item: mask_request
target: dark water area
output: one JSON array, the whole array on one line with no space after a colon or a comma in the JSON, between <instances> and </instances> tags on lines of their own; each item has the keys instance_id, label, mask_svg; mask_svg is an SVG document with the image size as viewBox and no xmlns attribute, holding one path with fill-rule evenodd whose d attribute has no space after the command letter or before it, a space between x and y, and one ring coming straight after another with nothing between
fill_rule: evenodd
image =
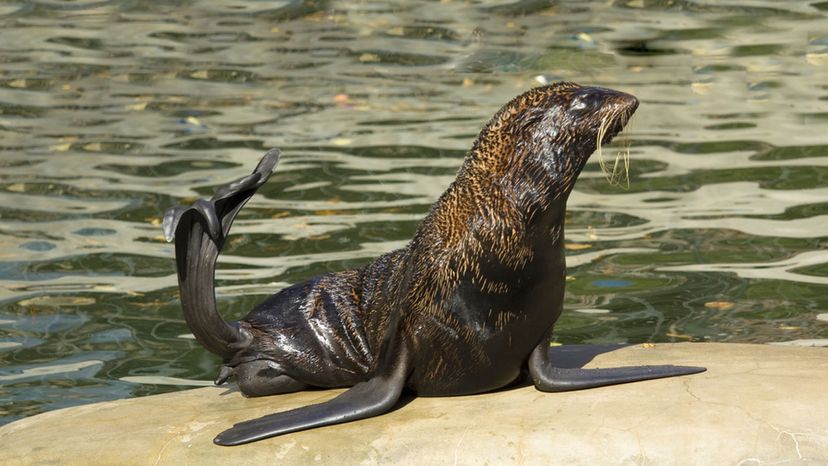
<instances>
[{"instance_id":1,"label":"dark water area","mask_svg":"<svg viewBox=\"0 0 828 466\"><path fill-rule=\"evenodd\" d=\"M628 134L631 161L629 187L609 184L594 160L582 175L569 202L567 233L569 274L565 312L556 329L561 344L705 341L828 345L828 2L572 1L467 2L183 1L41 1L0 3L0 423L65 406L172 391L210 383L220 362L191 339L179 307L172 246L163 241L159 217L165 208L211 194L216 187L248 173L266 148L280 147L285 155L275 175L242 212L218 265L219 304L228 319L240 316L271 292L317 274L358 265L406 243L431 204L448 185L478 130L503 103L530 87L561 79L616 88L637 95L642 102Z\"/></svg>"}]
</instances>

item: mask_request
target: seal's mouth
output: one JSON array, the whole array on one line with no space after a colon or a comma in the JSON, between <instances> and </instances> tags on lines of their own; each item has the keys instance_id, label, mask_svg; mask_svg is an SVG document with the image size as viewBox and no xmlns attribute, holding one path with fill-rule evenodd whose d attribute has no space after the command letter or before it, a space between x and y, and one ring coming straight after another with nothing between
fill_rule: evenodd
<instances>
[{"instance_id":1,"label":"seal's mouth","mask_svg":"<svg viewBox=\"0 0 828 466\"><path fill-rule=\"evenodd\" d=\"M638 99L629 94L617 93L618 97L607 106L607 110L602 119L596 135L596 150L601 169L611 184L625 184L629 187L629 149L630 143L629 139L623 138L620 147L611 166L603 157L602 145L611 143L617 136L622 135L639 104Z\"/></svg>"}]
</instances>

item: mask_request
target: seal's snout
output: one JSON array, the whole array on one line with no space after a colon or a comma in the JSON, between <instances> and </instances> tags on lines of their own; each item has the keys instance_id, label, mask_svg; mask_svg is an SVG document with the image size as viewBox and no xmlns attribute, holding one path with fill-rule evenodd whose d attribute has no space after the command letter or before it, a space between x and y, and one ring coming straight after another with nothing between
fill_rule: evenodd
<instances>
[{"instance_id":1,"label":"seal's snout","mask_svg":"<svg viewBox=\"0 0 828 466\"><path fill-rule=\"evenodd\" d=\"M619 131L625 126L633 114L637 109L639 105L639 100L634 95L619 92L618 103L617 105L623 110L619 114L619 123L621 127Z\"/></svg>"},{"instance_id":2,"label":"seal's snout","mask_svg":"<svg viewBox=\"0 0 828 466\"><path fill-rule=\"evenodd\" d=\"M638 98L630 94L622 93L624 104L629 110L631 114L633 112L639 107L639 102Z\"/></svg>"},{"instance_id":3,"label":"seal's snout","mask_svg":"<svg viewBox=\"0 0 828 466\"><path fill-rule=\"evenodd\" d=\"M620 113L622 114L622 119L621 124L625 125L639 106L639 102L638 98L630 94L623 93L619 93L620 95L619 99L620 103L620 107L624 110Z\"/></svg>"},{"instance_id":4,"label":"seal's snout","mask_svg":"<svg viewBox=\"0 0 828 466\"><path fill-rule=\"evenodd\" d=\"M594 88L596 92L598 99L603 103L602 107L609 109L623 109L629 116L638 108L639 100L633 95L611 89L601 88Z\"/></svg>"},{"instance_id":5,"label":"seal's snout","mask_svg":"<svg viewBox=\"0 0 828 466\"><path fill-rule=\"evenodd\" d=\"M599 87L582 87L573 93L569 109L572 112L579 112L585 114L591 113L596 116L603 116L609 113L621 112L629 116L637 109L639 102L637 98L633 95L611 89Z\"/></svg>"},{"instance_id":6,"label":"seal's snout","mask_svg":"<svg viewBox=\"0 0 828 466\"><path fill-rule=\"evenodd\" d=\"M597 132L597 147L609 143L618 134L622 131L639 105L639 100L633 95L610 89L598 87L582 88L577 99L590 102L593 110L590 116L592 129Z\"/></svg>"}]
</instances>

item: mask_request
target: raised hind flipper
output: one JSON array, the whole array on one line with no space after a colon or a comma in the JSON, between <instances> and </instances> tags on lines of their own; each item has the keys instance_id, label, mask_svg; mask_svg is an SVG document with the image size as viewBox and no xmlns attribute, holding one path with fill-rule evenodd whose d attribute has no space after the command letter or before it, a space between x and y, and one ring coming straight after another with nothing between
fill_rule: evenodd
<instances>
[{"instance_id":1,"label":"raised hind flipper","mask_svg":"<svg viewBox=\"0 0 828 466\"><path fill-rule=\"evenodd\" d=\"M251 337L240 330L236 324L230 324L223 320L216 308L214 271L217 258L237 214L259 187L266 182L279 159L280 153L279 149L272 149L265 154L251 174L220 188L210 200L200 199L187 207L174 207L165 212L163 223L164 234L168 241L175 240L176 265L178 274L180 293L185 320L199 343L208 350L225 358L230 358L239 349L248 346Z\"/></svg>"},{"instance_id":2,"label":"raised hind flipper","mask_svg":"<svg viewBox=\"0 0 828 466\"><path fill-rule=\"evenodd\" d=\"M179 206L168 209L165 213L163 221L163 228L166 240L170 242L174 239L179 228L182 215L191 210L199 211L207 223L209 233L215 240L220 236L226 236L235 217L247 201L268 179L279 160L280 156L280 149L271 149L262 158L252 173L217 189L215 193L209 201L199 199L192 206L186 207Z\"/></svg>"},{"instance_id":3,"label":"raised hind flipper","mask_svg":"<svg viewBox=\"0 0 828 466\"><path fill-rule=\"evenodd\" d=\"M549 342L546 338L533 350L528 362L528 368L535 386L538 390L546 392L562 392L632 382L661 378L693 374L706 371L704 367L667 365L641 366L630 366L614 368L588 369L555 367L549 357Z\"/></svg>"},{"instance_id":4,"label":"raised hind flipper","mask_svg":"<svg viewBox=\"0 0 828 466\"><path fill-rule=\"evenodd\" d=\"M337 424L380 415L392 409L399 399L410 372L410 359L404 345L395 360L366 381L360 382L338 396L326 402L268 415L254 420L242 422L223 432L214 439L214 443L224 446L238 445L284 434L322 426Z\"/></svg>"}]
</instances>

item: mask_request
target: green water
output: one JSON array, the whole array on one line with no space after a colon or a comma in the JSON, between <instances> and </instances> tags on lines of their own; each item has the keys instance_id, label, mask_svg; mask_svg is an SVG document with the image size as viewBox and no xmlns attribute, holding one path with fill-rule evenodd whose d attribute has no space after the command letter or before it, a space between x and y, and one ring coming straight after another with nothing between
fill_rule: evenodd
<instances>
[{"instance_id":1,"label":"green water","mask_svg":"<svg viewBox=\"0 0 828 466\"><path fill-rule=\"evenodd\" d=\"M238 317L269 293L319 273L355 266L405 243L432 202L449 183L478 130L503 103L532 86L561 79L616 88L638 95L642 102L629 134L632 161L629 188L608 185L595 162L586 168L571 199L568 213L569 275L565 314L557 326L560 343L710 341L766 343L828 338L828 78L828 2L706 2L674 1L516 2L84 1L0 1L0 423L66 406L177 390L211 380L219 362L190 339L179 309L171 246L162 241L158 221L164 208L210 194L215 187L248 173L266 148L281 147L285 156L275 175L242 212L219 264L219 303L228 317Z\"/></svg>"}]
</instances>

